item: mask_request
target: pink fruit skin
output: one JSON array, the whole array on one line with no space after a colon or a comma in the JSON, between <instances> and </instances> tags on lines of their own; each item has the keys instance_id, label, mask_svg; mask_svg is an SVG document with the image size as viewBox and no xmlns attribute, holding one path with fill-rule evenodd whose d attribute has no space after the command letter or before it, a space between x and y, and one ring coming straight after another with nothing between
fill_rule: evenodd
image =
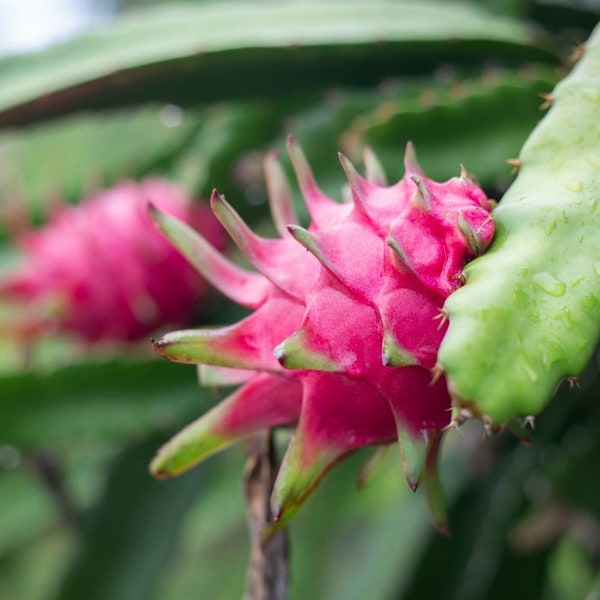
<instances>
[{"instance_id":1,"label":"pink fruit skin","mask_svg":"<svg viewBox=\"0 0 600 600\"><path fill-rule=\"evenodd\" d=\"M128 341L143 338L164 325L174 326L186 324L209 287L206 283L172 245L154 229L146 209L150 202L172 215L195 226L212 244L222 249L225 245L225 234L207 206L193 204L181 190L168 181L156 178L139 182L125 181L108 190L96 194L74 207L62 207L43 228L27 232L18 239L23 254L20 266L0 281L0 298L11 301L25 301L31 313L20 326L22 330L42 334L56 331L73 333L86 342L93 343L103 340Z\"/></svg>"},{"instance_id":2,"label":"pink fruit skin","mask_svg":"<svg viewBox=\"0 0 600 600\"><path fill-rule=\"evenodd\" d=\"M349 182L353 201L339 204L321 193L300 148L290 139L288 148L312 222L307 230L293 223L286 228L279 215L293 215L287 191L271 159L266 165L272 208L282 239L264 239L253 234L218 193L212 195L213 210L262 279L248 271L246 282L210 268L215 258L207 255L203 274L225 293L239 300L244 288L254 290L249 306L256 311L235 325L215 330L190 330L166 335L155 343L156 352L172 360L255 370L244 386L161 449L151 467L158 476L174 475L225 445L263 428L297 423L275 486L271 508L276 518L293 513L331 466L348 454L364 446L387 444L399 438L407 467L421 451L424 470L436 465L426 454L439 449L439 432L449 425L451 404L444 377L432 378L438 349L447 326L441 312L445 298L462 284L462 267L490 244L494 232L490 201L465 174L440 184L426 178L415 161L411 145L407 148L405 177L390 188L361 177L344 157L340 158ZM179 460L181 449L201 441L203 436L223 440L209 447L199 443L198 455ZM412 488L416 487L422 475L406 472ZM159 226L166 230L165 221L158 218Z\"/></svg>"}]
</instances>

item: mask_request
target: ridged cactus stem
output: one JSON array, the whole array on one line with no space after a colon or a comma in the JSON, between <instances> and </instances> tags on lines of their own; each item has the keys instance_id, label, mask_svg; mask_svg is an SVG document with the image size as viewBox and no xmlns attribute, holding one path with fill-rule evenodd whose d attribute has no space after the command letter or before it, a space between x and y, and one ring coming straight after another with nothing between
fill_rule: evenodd
<instances>
[{"instance_id":1,"label":"ridged cactus stem","mask_svg":"<svg viewBox=\"0 0 600 600\"><path fill-rule=\"evenodd\" d=\"M446 374L455 406L467 408L490 424L500 424L514 417L525 417L541 413L562 380L582 373L600 337L600 152L600 28L597 28L586 45L583 57L573 70L552 92L550 109L526 142L515 165L519 168L518 176L495 211L496 233L494 241L487 253L465 267L467 284L449 297L445 305L450 325L440 349L438 360Z\"/></svg>"}]
</instances>

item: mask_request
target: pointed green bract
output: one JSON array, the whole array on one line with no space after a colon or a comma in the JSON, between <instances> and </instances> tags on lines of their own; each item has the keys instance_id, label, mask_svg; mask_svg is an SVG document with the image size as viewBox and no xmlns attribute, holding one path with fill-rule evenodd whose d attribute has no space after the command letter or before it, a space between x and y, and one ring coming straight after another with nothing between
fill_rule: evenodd
<instances>
[{"instance_id":1,"label":"pointed green bract","mask_svg":"<svg viewBox=\"0 0 600 600\"><path fill-rule=\"evenodd\" d=\"M398 241L393 237L389 236L386 241L387 245L393 250L396 261L400 263L404 267L411 272L415 272L414 267L408 258L405 251L402 248Z\"/></svg>"},{"instance_id":2,"label":"pointed green bract","mask_svg":"<svg viewBox=\"0 0 600 600\"><path fill-rule=\"evenodd\" d=\"M204 364L198 365L198 380L200 384L205 387L222 386L231 386L243 383L249 379L254 373L248 370L224 367L220 367Z\"/></svg>"},{"instance_id":3,"label":"pointed green bract","mask_svg":"<svg viewBox=\"0 0 600 600\"><path fill-rule=\"evenodd\" d=\"M477 256L481 254L482 250L480 241L476 231L472 229L466 220L461 214L458 218L458 223L459 227L466 239L473 254Z\"/></svg>"},{"instance_id":4,"label":"pointed green bract","mask_svg":"<svg viewBox=\"0 0 600 600\"><path fill-rule=\"evenodd\" d=\"M394 337L391 332L385 330L382 351L382 363L387 366L392 367L412 366L420 364L419 363L418 359L411 353L400 345Z\"/></svg>"},{"instance_id":5,"label":"pointed green bract","mask_svg":"<svg viewBox=\"0 0 600 600\"><path fill-rule=\"evenodd\" d=\"M373 150L369 145L365 148L363 158L366 170L366 176L368 181L380 186L387 186L387 177L381 163Z\"/></svg>"},{"instance_id":6,"label":"pointed green bract","mask_svg":"<svg viewBox=\"0 0 600 600\"><path fill-rule=\"evenodd\" d=\"M216 366L244 369L262 369L269 370L269 363L249 345L240 343L238 328L234 326L222 327L224 328L183 330L166 334L158 340L153 341L154 349L159 355L175 362L187 364L196 364L203 363ZM271 371L276 365L275 360L270 366Z\"/></svg>"},{"instance_id":7,"label":"pointed green bract","mask_svg":"<svg viewBox=\"0 0 600 600\"><path fill-rule=\"evenodd\" d=\"M431 194L425 183L420 176L416 175L411 175L410 178L413 181L417 188L417 190L414 196L414 201L419 207L425 211L429 211L431 207Z\"/></svg>"},{"instance_id":8,"label":"pointed green bract","mask_svg":"<svg viewBox=\"0 0 600 600\"><path fill-rule=\"evenodd\" d=\"M255 375L253 378L208 412L182 430L160 449L150 465L150 472L159 479L175 476L188 470L199 462L233 444L264 428L291 423L298 418L301 389L299 384L291 385L283 378L266 374Z\"/></svg>"},{"instance_id":9,"label":"pointed green bract","mask_svg":"<svg viewBox=\"0 0 600 600\"><path fill-rule=\"evenodd\" d=\"M486 254L464 268L468 284L449 297L446 303L450 326L439 353L439 361L445 370L455 403L494 423L501 423L513 417L539 414L547 404L562 379L582 372L600 339L600 177L600 142L597 134L600 115L600 29L596 29L586 46L583 58L552 93L552 107L526 142L519 157L520 173L494 213L497 228L494 242Z\"/></svg>"},{"instance_id":10,"label":"pointed green bract","mask_svg":"<svg viewBox=\"0 0 600 600\"><path fill-rule=\"evenodd\" d=\"M300 329L274 349L274 357L286 368L304 370L308 369L313 370L335 372L343 370L343 365L340 367L329 357L318 351L310 347L309 340L304 330Z\"/></svg>"},{"instance_id":11,"label":"pointed green bract","mask_svg":"<svg viewBox=\"0 0 600 600\"><path fill-rule=\"evenodd\" d=\"M405 477L410 488L415 491L421 482L425 468L428 450L428 442L425 436L416 437L404 427L401 420L397 418L398 440L401 452L402 464Z\"/></svg>"},{"instance_id":12,"label":"pointed green bract","mask_svg":"<svg viewBox=\"0 0 600 600\"><path fill-rule=\"evenodd\" d=\"M325 267L330 274L339 279L339 277L330 261L319 246L317 238L307 230L300 226L294 225L290 225L287 229L291 235Z\"/></svg>"},{"instance_id":13,"label":"pointed green bract","mask_svg":"<svg viewBox=\"0 0 600 600\"><path fill-rule=\"evenodd\" d=\"M164 479L178 475L187 470L202 460L223 449L237 442L239 438L231 438L210 434L205 420L198 420L187 427L160 449L150 465L150 471L155 478Z\"/></svg>"},{"instance_id":14,"label":"pointed green bract","mask_svg":"<svg viewBox=\"0 0 600 600\"><path fill-rule=\"evenodd\" d=\"M288 182L282 167L274 152L269 152L264 161L265 180L267 187L270 211L275 225L278 232L282 237L286 235L288 225L298 225L298 220L293 202L293 196Z\"/></svg>"},{"instance_id":15,"label":"pointed green bract","mask_svg":"<svg viewBox=\"0 0 600 600\"><path fill-rule=\"evenodd\" d=\"M158 228L202 275L220 291L236 302L250 308L256 308L264 301L268 290L268 282L255 273L244 270L230 261L218 251L194 229L182 221L158 209L150 203L149 213L153 221Z\"/></svg>"},{"instance_id":16,"label":"pointed green bract","mask_svg":"<svg viewBox=\"0 0 600 600\"><path fill-rule=\"evenodd\" d=\"M425 469L423 476L423 482L427 498L432 519L437 529L440 534L449 537L451 534L448 522L448 513L446 500L439 474L438 465L439 453L442 439L442 435L438 432L433 437L429 443Z\"/></svg>"},{"instance_id":17,"label":"pointed green bract","mask_svg":"<svg viewBox=\"0 0 600 600\"><path fill-rule=\"evenodd\" d=\"M271 507L274 518L281 527L292 518L318 483L327 472L341 457L340 453L335 450L321 447L316 443L307 444L303 439L300 432L296 432L291 442L281 467L276 481L271 500Z\"/></svg>"}]
</instances>

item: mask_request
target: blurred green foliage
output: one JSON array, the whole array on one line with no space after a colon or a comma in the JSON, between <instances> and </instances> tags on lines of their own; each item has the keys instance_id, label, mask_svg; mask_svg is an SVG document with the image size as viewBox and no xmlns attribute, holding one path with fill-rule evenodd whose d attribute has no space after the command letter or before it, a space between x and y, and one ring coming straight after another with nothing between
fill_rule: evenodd
<instances>
[{"instance_id":1,"label":"blurred green foliage","mask_svg":"<svg viewBox=\"0 0 600 600\"><path fill-rule=\"evenodd\" d=\"M303 146L325 191L339 197L344 175L334 155L340 149L358 163L367 143L380 155L391 180L402 176L403 145L411 138L427 175L442 179L455 175L461 162L478 177L490 195L499 198L512 177L508 164L541 116L539 94L547 93L568 69L568 54L598 20L592 5L525 0L473 3L445 1L309 2L128 2L122 6L144 9L121 15L110 26L43 52L0 60L0 264L11 258L10 235L14 206L26 207L28 218L41 223L58 198L77 203L88 191L128 178L156 174L176 179L204 198L216 186L255 228L268 230L261 165L264 153L293 133ZM248 548L240 481L244 449L232 449L172 482L153 482L146 466L163 440L218 399L215 391L198 388L194 369L159 361L145 345L83 353L67 340L52 340L33 348L22 361L14 344L2 339L0 374L0 598L19 600L185 600L189 598L238 598L242 595ZM292 599L542 598L583 600L594 585L600 565L600 414L594 405L600 383L594 363L576 390L561 389L526 447L506 435L483 442L480 428L472 425L447 439L442 477L450 492L452 539L442 539L432 531L422 497L406 490L397 453L390 452L363 491L356 490L355 475L367 453L356 456L333 471L292 524ZM204 318L214 322L235 321L232 306L215 304Z\"/></svg>"}]
</instances>

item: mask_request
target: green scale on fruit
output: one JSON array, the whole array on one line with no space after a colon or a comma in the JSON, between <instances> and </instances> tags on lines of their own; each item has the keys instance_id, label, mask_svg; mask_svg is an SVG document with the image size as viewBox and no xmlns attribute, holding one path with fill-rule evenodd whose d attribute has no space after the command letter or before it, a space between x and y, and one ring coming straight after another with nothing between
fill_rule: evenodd
<instances>
[{"instance_id":1,"label":"green scale on fruit","mask_svg":"<svg viewBox=\"0 0 600 600\"><path fill-rule=\"evenodd\" d=\"M579 375L590 359L600 335L600 33L598 27L586 45L582 58L567 77L557 85L549 99L551 107L524 145L518 160L519 174L494 213L497 233L487 253L467 265L464 271L467 284L448 298L445 307L450 324L438 356L438 364L445 372L455 408L455 421L472 415L483 419L490 428L514 418L536 416L545 408L561 380Z\"/></svg>"}]
</instances>

